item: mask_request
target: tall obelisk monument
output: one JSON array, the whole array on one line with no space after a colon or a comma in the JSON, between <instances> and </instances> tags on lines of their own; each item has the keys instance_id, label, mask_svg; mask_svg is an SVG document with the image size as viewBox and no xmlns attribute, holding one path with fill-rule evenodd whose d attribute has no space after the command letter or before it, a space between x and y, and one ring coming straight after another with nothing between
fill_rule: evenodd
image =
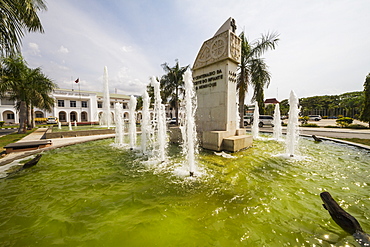
<instances>
[{"instance_id":1,"label":"tall obelisk monument","mask_svg":"<svg viewBox=\"0 0 370 247\"><path fill-rule=\"evenodd\" d=\"M212 38L204 42L197 56L193 66L193 80L196 91L198 105L196 115L197 130L201 138L201 144L205 149L236 151L251 145L250 137L245 135L245 130L237 130L237 111L236 78L237 69L241 56L241 40L235 33L236 27L234 19L229 18L219 29Z\"/></svg>"}]
</instances>

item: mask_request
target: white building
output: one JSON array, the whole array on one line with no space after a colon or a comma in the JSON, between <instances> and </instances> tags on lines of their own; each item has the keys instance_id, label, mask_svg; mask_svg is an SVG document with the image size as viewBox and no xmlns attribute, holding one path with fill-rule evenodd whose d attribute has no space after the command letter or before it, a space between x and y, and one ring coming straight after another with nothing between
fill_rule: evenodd
<instances>
[{"instance_id":1,"label":"white building","mask_svg":"<svg viewBox=\"0 0 370 247\"><path fill-rule=\"evenodd\" d=\"M34 109L35 118L46 118L51 116L58 117L60 122L71 122L75 121L80 122L98 122L103 110L103 93L99 92L85 91L80 91L68 89L55 89L52 96L55 100L55 103L52 112L49 112L38 109ZM8 99L10 98L2 97L0 103L0 121L4 121L7 123L19 123L19 115L15 108L15 102ZM125 119L128 119L129 112L128 105L130 98L129 96L121 94L110 94L111 113L114 117L114 103L122 103L124 110L125 108L124 115ZM141 119L140 112L137 119Z\"/></svg>"}]
</instances>

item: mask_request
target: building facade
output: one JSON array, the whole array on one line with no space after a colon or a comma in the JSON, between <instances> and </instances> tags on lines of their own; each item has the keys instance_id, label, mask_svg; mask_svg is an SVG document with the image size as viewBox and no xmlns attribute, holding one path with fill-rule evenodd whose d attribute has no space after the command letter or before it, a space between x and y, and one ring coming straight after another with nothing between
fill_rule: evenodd
<instances>
[{"instance_id":1,"label":"building facade","mask_svg":"<svg viewBox=\"0 0 370 247\"><path fill-rule=\"evenodd\" d=\"M57 117L60 122L98 122L103 111L103 93L90 91L79 91L68 89L55 89L52 95L55 101L54 106L51 112L46 111L39 109L34 109L34 117L38 118ZM16 102L10 100L6 96L0 99L0 121L4 121L7 123L19 123L19 115L15 108ZM112 117L114 117L114 103L122 103L122 107L124 108L124 118L128 120L129 114L128 105L130 98L129 96L121 94L110 94L110 106Z\"/></svg>"}]
</instances>

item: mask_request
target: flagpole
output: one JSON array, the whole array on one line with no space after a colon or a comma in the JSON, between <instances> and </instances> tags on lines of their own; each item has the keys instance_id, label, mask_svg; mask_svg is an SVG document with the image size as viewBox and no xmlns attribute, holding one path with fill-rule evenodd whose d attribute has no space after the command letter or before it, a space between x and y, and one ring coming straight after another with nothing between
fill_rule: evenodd
<instances>
[{"instance_id":1,"label":"flagpole","mask_svg":"<svg viewBox=\"0 0 370 247\"><path fill-rule=\"evenodd\" d=\"M82 123L82 118L81 120L82 114L82 102L80 88L80 83L78 83L79 89L80 104L80 119Z\"/></svg>"}]
</instances>

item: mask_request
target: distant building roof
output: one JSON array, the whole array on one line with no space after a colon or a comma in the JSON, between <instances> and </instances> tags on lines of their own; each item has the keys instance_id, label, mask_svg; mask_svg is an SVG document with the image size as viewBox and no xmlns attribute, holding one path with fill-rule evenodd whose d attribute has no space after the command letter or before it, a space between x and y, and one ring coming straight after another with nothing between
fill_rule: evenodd
<instances>
[{"instance_id":1,"label":"distant building roof","mask_svg":"<svg viewBox=\"0 0 370 247\"><path fill-rule=\"evenodd\" d=\"M266 104L276 104L281 103L275 98L269 98L271 99L267 99L263 102Z\"/></svg>"},{"instance_id":2,"label":"distant building roof","mask_svg":"<svg viewBox=\"0 0 370 247\"><path fill-rule=\"evenodd\" d=\"M81 90L65 89L61 89L59 88L54 90L55 93L66 92L83 93L94 94L99 97L103 97L103 92L91 91ZM129 100L130 98L130 96L123 94L110 93L110 98L125 99Z\"/></svg>"}]
</instances>

